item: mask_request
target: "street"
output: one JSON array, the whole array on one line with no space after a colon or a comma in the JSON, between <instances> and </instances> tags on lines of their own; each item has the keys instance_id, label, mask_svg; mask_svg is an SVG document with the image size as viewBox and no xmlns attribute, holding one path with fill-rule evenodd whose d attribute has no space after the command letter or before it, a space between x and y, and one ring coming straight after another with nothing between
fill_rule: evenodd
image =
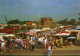
<instances>
[{"instance_id":1,"label":"street","mask_svg":"<svg viewBox=\"0 0 80 56\"><path fill-rule=\"evenodd\" d=\"M19 49L13 49L13 52L11 53L7 52L3 53L0 54L0 56L2 55L3 56L8 56L6 55L11 56L47 56L47 49L35 49L34 51L30 50L23 49L25 50ZM60 48L56 48L58 49L54 50L53 54L50 56L80 56L80 47L78 46L75 46L67 48L66 47Z\"/></svg>"}]
</instances>

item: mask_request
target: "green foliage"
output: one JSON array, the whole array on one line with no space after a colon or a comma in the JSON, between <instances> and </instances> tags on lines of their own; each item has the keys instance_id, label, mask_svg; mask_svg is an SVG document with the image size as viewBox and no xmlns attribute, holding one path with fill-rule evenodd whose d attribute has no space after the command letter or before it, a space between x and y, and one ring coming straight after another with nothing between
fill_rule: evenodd
<instances>
[{"instance_id":1,"label":"green foliage","mask_svg":"<svg viewBox=\"0 0 80 56\"><path fill-rule=\"evenodd\" d=\"M78 22L74 19L71 19L70 22L72 24L76 24Z\"/></svg>"},{"instance_id":2,"label":"green foliage","mask_svg":"<svg viewBox=\"0 0 80 56\"><path fill-rule=\"evenodd\" d=\"M25 24L27 22L25 21L20 21L17 19L13 20L11 20L6 23L11 24Z\"/></svg>"},{"instance_id":3,"label":"green foliage","mask_svg":"<svg viewBox=\"0 0 80 56\"><path fill-rule=\"evenodd\" d=\"M61 24L65 25L69 24L68 18L66 18L64 19L59 21L58 23Z\"/></svg>"},{"instance_id":4,"label":"green foliage","mask_svg":"<svg viewBox=\"0 0 80 56\"><path fill-rule=\"evenodd\" d=\"M78 19L80 22L80 17Z\"/></svg>"},{"instance_id":5,"label":"green foliage","mask_svg":"<svg viewBox=\"0 0 80 56\"><path fill-rule=\"evenodd\" d=\"M17 19L15 20L11 20L6 23L10 24L19 24L21 22Z\"/></svg>"},{"instance_id":6,"label":"green foliage","mask_svg":"<svg viewBox=\"0 0 80 56\"><path fill-rule=\"evenodd\" d=\"M60 24L65 25L69 25L76 24L78 22L74 19L68 20L68 18L66 18L57 22Z\"/></svg>"},{"instance_id":7,"label":"green foliage","mask_svg":"<svg viewBox=\"0 0 80 56\"><path fill-rule=\"evenodd\" d=\"M26 22L30 22L37 23L38 24L37 20L36 22L34 21L21 21L17 19L14 20L11 20L6 23L11 24L25 24Z\"/></svg>"}]
</instances>

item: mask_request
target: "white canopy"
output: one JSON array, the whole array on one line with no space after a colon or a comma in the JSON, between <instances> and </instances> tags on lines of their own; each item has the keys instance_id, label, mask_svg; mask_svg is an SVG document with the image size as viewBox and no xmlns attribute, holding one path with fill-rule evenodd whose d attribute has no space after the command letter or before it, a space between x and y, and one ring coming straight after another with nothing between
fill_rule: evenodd
<instances>
[{"instance_id":1,"label":"white canopy","mask_svg":"<svg viewBox=\"0 0 80 56\"><path fill-rule=\"evenodd\" d=\"M78 32L80 30L66 30L64 31L71 32Z\"/></svg>"},{"instance_id":2,"label":"white canopy","mask_svg":"<svg viewBox=\"0 0 80 56\"><path fill-rule=\"evenodd\" d=\"M32 29L29 31L41 31L41 29Z\"/></svg>"},{"instance_id":3,"label":"white canopy","mask_svg":"<svg viewBox=\"0 0 80 56\"><path fill-rule=\"evenodd\" d=\"M76 37L69 37L66 39L76 39Z\"/></svg>"},{"instance_id":4,"label":"white canopy","mask_svg":"<svg viewBox=\"0 0 80 56\"><path fill-rule=\"evenodd\" d=\"M42 27L42 31L50 30L52 29L48 27L44 27L43 29Z\"/></svg>"},{"instance_id":5,"label":"white canopy","mask_svg":"<svg viewBox=\"0 0 80 56\"><path fill-rule=\"evenodd\" d=\"M9 37L16 36L13 34L8 34L3 36L7 37L11 36Z\"/></svg>"},{"instance_id":6,"label":"white canopy","mask_svg":"<svg viewBox=\"0 0 80 56\"><path fill-rule=\"evenodd\" d=\"M69 33L56 33L58 34L54 34L54 36L69 36L71 34Z\"/></svg>"}]
</instances>

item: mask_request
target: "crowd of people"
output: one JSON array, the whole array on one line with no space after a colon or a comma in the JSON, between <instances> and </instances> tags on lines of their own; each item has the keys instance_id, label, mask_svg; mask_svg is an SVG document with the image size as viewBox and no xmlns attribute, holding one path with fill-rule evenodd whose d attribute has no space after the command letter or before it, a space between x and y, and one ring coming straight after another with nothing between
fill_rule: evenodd
<instances>
[{"instance_id":1,"label":"crowd of people","mask_svg":"<svg viewBox=\"0 0 80 56\"><path fill-rule=\"evenodd\" d=\"M18 34L16 38L9 38L5 39L5 38L1 40L0 41L0 52L3 53L1 52L6 52L7 49L9 52L13 52L13 49L17 48L18 49L23 49L30 50L34 51L34 48L43 49L41 48L45 49L48 48L48 53L50 56L51 50L51 48L52 50L55 45L57 47L55 48L60 47L62 48L63 46L63 42L66 42L66 44L69 43L69 42L64 41L62 37L58 37L57 35L57 37L53 35L56 34L57 32L60 33L60 32L65 30L65 28L63 29L59 28L61 29L54 30L50 30L39 32L35 33L37 34L31 34L33 35L28 34L26 37L22 34L21 36L19 35ZM67 38L65 39L68 41ZM66 35L65 37L67 37ZM25 37L25 38L24 39L24 37Z\"/></svg>"}]
</instances>

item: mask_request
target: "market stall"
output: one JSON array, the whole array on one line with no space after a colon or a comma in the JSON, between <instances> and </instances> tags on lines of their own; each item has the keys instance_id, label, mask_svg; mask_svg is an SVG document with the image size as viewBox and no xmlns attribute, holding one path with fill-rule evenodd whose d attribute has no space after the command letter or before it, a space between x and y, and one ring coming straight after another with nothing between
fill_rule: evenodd
<instances>
[{"instance_id":1,"label":"market stall","mask_svg":"<svg viewBox=\"0 0 80 56\"><path fill-rule=\"evenodd\" d=\"M29 32L24 33L26 34L34 34L38 32L36 31L31 31Z\"/></svg>"},{"instance_id":2,"label":"market stall","mask_svg":"<svg viewBox=\"0 0 80 56\"><path fill-rule=\"evenodd\" d=\"M12 37L16 35L13 34L8 34L4 35L4 37Z\"/></svg>"},{"instance_id":3,"label":"market stall","mask_svg":"<svg viewBox=\"0 0 80 56\"><path fill-rule=\"evenodd\" d=\"M7 34L2 37L5 39L10 38L14 38L16 36L13 34Z\"/></svg>"},{"instance_id":4,"label":"market stall","mask_svg":"<svg viewBox=\"0 0 80 56\"><path fill-rule=\"evenodd\" d=\"M2 37L7 33L0 33L0 40L4 38Z\"/></svg>"}]
</instances>

